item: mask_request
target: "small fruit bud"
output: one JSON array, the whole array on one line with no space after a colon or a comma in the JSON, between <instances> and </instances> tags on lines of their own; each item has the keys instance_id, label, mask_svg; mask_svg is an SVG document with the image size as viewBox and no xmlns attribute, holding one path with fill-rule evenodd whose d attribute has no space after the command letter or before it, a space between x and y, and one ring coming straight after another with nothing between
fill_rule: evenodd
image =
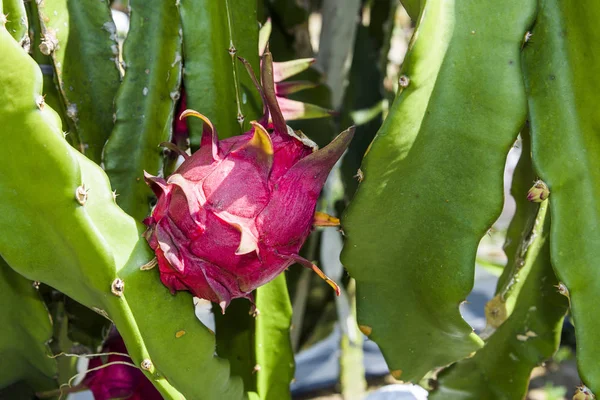
<instances>
[{"instance_id":1,"label":"small fruit bud","mask_svg":"<svg viewBox=\"0 0 600 400\"><path fill-rule=\"evenodd\" d=\"M541 180L537 180L534 184L532 188L528 192L527 197L527 201L539 203L545 200L549 197L550 193L548 186Z\"/></svg>"}]
</instances>

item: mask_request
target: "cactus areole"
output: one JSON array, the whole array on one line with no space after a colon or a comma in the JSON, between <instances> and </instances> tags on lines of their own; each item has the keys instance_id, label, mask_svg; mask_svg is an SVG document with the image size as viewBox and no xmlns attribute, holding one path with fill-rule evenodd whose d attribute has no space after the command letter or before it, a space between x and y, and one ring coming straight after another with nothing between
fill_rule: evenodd
<instances>
[{"instance_id":1,"label":"cactus areole","mask_svg":"<svg viewBox=\"0 0 600 400\"><path fill-rule=\"evenodd\" d=\"M320 213L315 214L316 202L330 170L346 149L353 135L352 128L339 135L327 146L321 150L300 132L295 132L286 125L275 97L271 55L267 52L263 58L261 74L263 86L257 85L264 102L264 115L260 121L252 123L252 129L242 135L219 141L216 130L207 118L195 111L185 110L180 117L194 116L202 119L204 123L200 149L191 156L183 155L186 159L172 175L165 179L146 174L146 181L158 198L156 206L145 222L148 227L145 236L156 255L162 281L171 291L188 290L197 296L219 304L224 312L232 299L243 297L253 302L252 291L275 278L293 263L299 263L312 269L338 291L337 285L328 278L313 264L298 255L300 249L314 225L332 226L337 220Z\"/></svg>"}]
</instances>

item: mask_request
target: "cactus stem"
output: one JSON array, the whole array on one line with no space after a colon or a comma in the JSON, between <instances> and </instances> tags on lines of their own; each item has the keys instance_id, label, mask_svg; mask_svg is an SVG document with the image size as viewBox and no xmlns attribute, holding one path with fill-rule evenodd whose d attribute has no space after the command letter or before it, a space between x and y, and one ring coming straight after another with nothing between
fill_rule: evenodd
<instances>
[{"instance_id":1,"label":"cactus stem","mask_svg":"<svg viewBox=\"0 0 600 400\"><path fill-rule=\"evenodd\" d=\"M125 284L123 280L119 278L117 278L112 282L111 287L111 291L114 295L118 297L122 297L124 290Z\"/></svg>"}]
</instances>

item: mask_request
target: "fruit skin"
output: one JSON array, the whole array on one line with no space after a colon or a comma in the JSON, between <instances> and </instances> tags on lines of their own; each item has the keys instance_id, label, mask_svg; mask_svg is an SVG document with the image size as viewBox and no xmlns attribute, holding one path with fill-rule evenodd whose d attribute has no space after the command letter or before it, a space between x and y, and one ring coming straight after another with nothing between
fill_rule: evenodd
<instances>
[{"instance_id":1,"label":"fruit skin","mask_svg":"<svg viewBox=\"0 0 600 400\"><path fill-rule=\"evenodd\" d=\"M188 290L197 296L220 304L223 312L233 298L245 297L252 301L251 291L273 279L295 262L311 265L297 254L311 230L317 200L329 172L349 144L354 132L353 128L348 129L321 150L300 132L293 132L285 123L275 96L271 53L265 53L261 71L263 87L258 86L265 105L265 113L260 122L253 122L253 129L239 136L232 137L219 142L216 131L208 119L195 111L186 110L181 117L195 116L205 121L200 149L189 158L167 179L145 174L146 181L158 197L158 202L150 217L145 220L148 229L145 236L157 257L161 280L171 291Z\"/></svg>"},{"instance_id":2,"label":"fruit skin","mask_svg":"<svg viewBox=\"0 0 600 400\"><path fill-rule=\"evenodd\" d=\"M125 398L129 400L159 400L163 398L158 391L146 377L141 370L136 367L129 356L123 340L115 328L113 327L109 335L102 348L102 353L121 353L119 354L108 354L104 360L103 357L95 357L90 359L88 369L99 369L88 372L83 380L83 384L91 390L95 400L109 400L117 398Z\"/></svg>"}]
</instances>

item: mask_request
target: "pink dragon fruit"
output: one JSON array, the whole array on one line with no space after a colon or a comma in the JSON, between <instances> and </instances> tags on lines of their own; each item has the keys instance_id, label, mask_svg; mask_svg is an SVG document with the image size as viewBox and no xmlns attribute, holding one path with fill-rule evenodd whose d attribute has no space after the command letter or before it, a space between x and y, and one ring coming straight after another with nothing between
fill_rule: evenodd
<instances>
[{"instance_id":1,"label":"pink dragon fruit","mask_svg":"<svg viewBox=\"0 0 600 400\"><path fill-rule=\"evenodd\" d=\"M216 131L208 119L195 111L185 110L180 117L195 116L205 121L200 149L191 156L181 152L186 161L166 180L146 174L146 181L158 198L157 205L145 222L148 227L145 236L156 255L162 281L171 291L188 290L197 296L218 303L224 311L232 299L244 297L252 301L252 291L273 279L293 263L298 263L314 270L339 293L339 288L312 263L297 254L314 225L333 226L340 224L338 220L321 213L315 213L316 202L329 172L349 144L354 132L353 127L342 133L323 149L317 150L315 145L299 131L295 132L286 125L275 96L271 53L263 55L261 73L263 88L256 82L264 103L264 114L260 122L252 122L253 128L246 133L219 142Z\"/></svg>"},{"instance_id":2,"label":"pink dragon fruit","mask_svg":"<svg viewBox=\"0 0 600 400\"><path fill-rule=\"evenodd\" d=\"M124 354L109 354L106 359L99 357L91 358L89 364L88 368L94 370L87 373L82 383L92 391L95 400L110 400L115 399L138 400L161 400L162 396L153 385L146 377L143 372L132 364L130 357L126 356L127 350L123 341L116 329L112 328L110 333L102 348L102 353L119 353Z\"/></svg>"}]
</instances>

